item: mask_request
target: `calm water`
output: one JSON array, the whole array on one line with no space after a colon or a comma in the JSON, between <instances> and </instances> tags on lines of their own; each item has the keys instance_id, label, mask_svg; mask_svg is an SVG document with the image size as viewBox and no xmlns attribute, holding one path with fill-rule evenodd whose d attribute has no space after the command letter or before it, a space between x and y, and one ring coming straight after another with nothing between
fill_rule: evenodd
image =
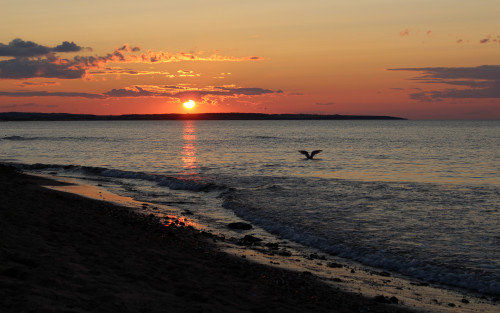
<instances>
[{"instance_id":1,"label":"calm water","mask_svg":"<svg viewBox=\"0 0 500 313\"><path fill-rule=\"evenodd\" d=\"M288 239L373 266L393 270L410 276L492 294L500 294L500 122L496 121L131 121L97 122L16 122L0 123L0 161L36 165L40 169L101 178L118 192L146 201L171 205L191 210L205 222L217 225L226 225L224 212L229 210L244 219ZM323 149L315 160L306 160L296 150Z\"/></svg>"}]
</instances>

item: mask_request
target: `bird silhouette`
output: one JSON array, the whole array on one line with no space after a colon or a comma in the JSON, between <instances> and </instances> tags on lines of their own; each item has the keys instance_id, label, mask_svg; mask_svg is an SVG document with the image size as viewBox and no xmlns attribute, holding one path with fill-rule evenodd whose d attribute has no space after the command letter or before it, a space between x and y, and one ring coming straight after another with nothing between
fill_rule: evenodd
<instances>
[{"instance_id":1,"label":"bird silhouette","mask_svg":"<svg viewBox=\"0 0 500 313\"><path fill-rule=\"evenodd\" d=\"M310 155L307 151L303 150L299 150L300 153L305 155L307 159L313 159L314 156L322 151L323 150L315 150L311 152L311 153Z\"/></svg>"}]
</instances>

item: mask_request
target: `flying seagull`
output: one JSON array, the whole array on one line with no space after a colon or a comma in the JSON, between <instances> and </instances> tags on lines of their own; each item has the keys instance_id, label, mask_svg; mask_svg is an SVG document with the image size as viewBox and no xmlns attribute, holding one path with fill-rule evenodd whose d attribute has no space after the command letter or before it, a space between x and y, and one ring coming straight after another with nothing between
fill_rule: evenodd
<instances>
[{"instance_id":1,"label":"flying seagull","mask_svg":"<svg viewBox=\"0 0 500 313\"><path fill-rule=\"evenodd\" d=\"M322 151L323 150L315 150L311 152L311 153L310 155L307 151L303 150L299 150L299 152L305 155L307 159L313 159L314 156Z\"/></svg>"}]
</instances>

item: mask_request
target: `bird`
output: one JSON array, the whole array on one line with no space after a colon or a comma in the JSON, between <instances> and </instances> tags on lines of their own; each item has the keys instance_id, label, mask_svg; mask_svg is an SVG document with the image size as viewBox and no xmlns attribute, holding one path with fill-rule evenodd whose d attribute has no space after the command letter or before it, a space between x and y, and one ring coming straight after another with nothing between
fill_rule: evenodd
<instances>
[{"instance_id":1,"label":"bird","mask_svg":"<svg viewBox=\"0 0 500 313\"><path fill-rule=\"evenodd\" d=\"M313 159L314 156L322 151L323 150L315 150L311 152L311 153L310 155L307 151L303 150L299 150L300 153L305 155L307 159Z\"/></svg>"}]
</instances>

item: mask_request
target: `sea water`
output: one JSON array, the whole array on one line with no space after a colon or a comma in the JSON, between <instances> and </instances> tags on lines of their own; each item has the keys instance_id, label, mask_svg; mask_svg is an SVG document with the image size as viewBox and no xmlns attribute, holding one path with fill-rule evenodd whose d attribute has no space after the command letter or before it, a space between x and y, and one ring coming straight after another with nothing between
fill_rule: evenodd
<instances>
[{"instance_id":1,"label":"sea water","mask_svg":"<svg viewBox=\"0 0 500 313\"><path fill-rule=\"evenodd\" d=\"M202 222L218 228L228 224L229 212L278 236L371 266L390 270L419 279L496 295L500 293L500 121L356 121L112 121L0 122L0 161L29 169L55 172L60 175L93 177L118 193L131 196L141 201L164 204L192 212ZM324 150L312 160L307 160L297 150Z\"/></svg>"}]
</instances>

